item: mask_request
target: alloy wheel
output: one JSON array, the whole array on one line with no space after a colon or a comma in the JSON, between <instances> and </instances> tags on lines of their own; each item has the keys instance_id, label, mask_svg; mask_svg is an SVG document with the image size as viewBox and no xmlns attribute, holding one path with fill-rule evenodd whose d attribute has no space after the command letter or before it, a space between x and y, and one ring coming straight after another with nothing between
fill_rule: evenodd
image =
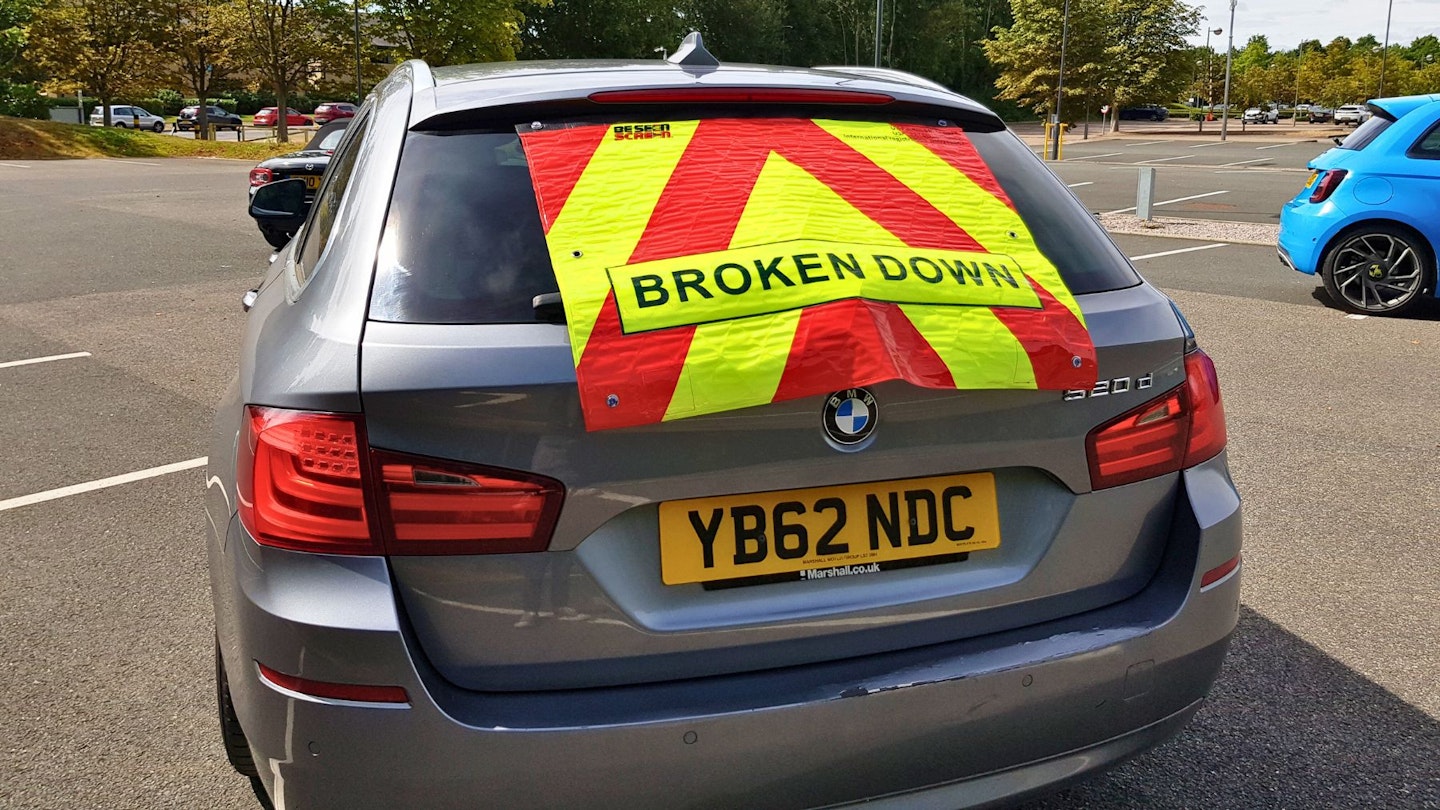
<instances>
[{"instance_id":1,"label":"alloy wheel","mask_svg":"<svg viewBox=\"0 0 1440 810\"><path fill-rule=\"evenodd\" d=\"M1356 234L1348 238L1333 251L1325 270L1326 286L1339 303L1358 312L1389 313L1401 310L1417 298L1423 289L1427 267L1423 256L1425 251L1401 234L1385 231L1371 231Z\"/></svg>"}]
</instances>

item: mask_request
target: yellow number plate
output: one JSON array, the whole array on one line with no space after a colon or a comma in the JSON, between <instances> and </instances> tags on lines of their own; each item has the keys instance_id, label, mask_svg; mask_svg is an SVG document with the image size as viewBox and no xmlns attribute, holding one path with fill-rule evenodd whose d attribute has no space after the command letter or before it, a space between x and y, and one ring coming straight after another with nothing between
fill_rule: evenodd
<instances>
[{"instance_id":1,"label":"yellow number plate","mask_svg":"<svg viewBox=\"0 0 1440 810\"><path fill-rule=\"evenodd\" d=\"M322 177L318 175L307 175L304 177L307 189L315 190L320 184Z\"/></svg>"},{"instance_id":2,"label":"yellow number plate","mask_svg":"<svg viewBox=\"0 0 1440 810\"><path fill-rule=\"evenodd\" d=\"M761 577L803 580L877 572L894 562L997 548L1001 544L993 473L970 474L667 502L659 506L662 580L668 585Z\"/></svg>"},{"instance_id":3,"label":"yellow number plate","mask_svg":"<svg viewBox=\"0 0 1440 810\"><path fill-rule=\"evenodd\" d=\"M1314 184L1316 180L1319 175L1319 172L1315 170L1312 170L1308 178L1304 188L1308 189Z\"/></svg>"}]
</instances>

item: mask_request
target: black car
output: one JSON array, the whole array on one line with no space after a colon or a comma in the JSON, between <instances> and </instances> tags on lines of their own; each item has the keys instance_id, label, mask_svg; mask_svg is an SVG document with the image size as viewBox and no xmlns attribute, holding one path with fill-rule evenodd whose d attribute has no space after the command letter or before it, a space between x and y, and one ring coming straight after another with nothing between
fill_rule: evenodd
<instances>
[{"instance_id":1,"label":"black car","mask_svg":"<svg viewBox=\"0 0 1440 810\"><path fill-rule=\"evenodd\" d=\"M241 117L227 111L220 107L211 105L206 108L207 124L218 129L229 129L238 131L243 124ZM181 110L175 122L176 131L188 131L197 127L199 123L199 106L188 106Z\"/></svg>"},{"instance_id":2,"label":"black car","mask_svg":"<svg viewBox=\"0 0 1440 810\"><path fill-rule=\"evenodd\" d=\"M306 183L305 200L307 205L312 202L332 154L339 143L350 120L346 118L335 121L320 128L303 150L268 159L258 164L249 174L250 188L249 192L252 197L256 189L268 183L291 178L303 179ZM267 241L277 249L285 246L294 234L293 230L278 227L257 221L258 228Z\"/></svg>"},{"instance_id":3,"label":"black car","mask_svg":"<svg viewBox=\"0 0 1440 810\"><path fill-rule=\"evenodd\" d=\"M1119 120L1139 120L1162 121L1168 119L1168 112L1166 108L1158 105L1142 105L1138 106L1122 108L1119 112Z\"/></svg>"}]
</instances>

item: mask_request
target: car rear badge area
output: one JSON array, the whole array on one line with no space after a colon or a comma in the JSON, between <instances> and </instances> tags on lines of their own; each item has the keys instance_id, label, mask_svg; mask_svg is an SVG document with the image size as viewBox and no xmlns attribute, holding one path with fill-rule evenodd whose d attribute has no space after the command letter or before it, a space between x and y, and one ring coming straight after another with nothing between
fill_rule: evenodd
<instances>
[{"instance_id":1,"label":"car rear badge area","mask_svg":"<svg viewBox=\"0 0 1440 810\"><path fill-rule=\"evenodd\" d=\"M839 450L849 452L859 451L869 446L873 438L879 415L878 404L873 394L865 388L850 388L832 394L826 397L822 411L822 430L829 444Z\"/></svg>"}]
</instances>

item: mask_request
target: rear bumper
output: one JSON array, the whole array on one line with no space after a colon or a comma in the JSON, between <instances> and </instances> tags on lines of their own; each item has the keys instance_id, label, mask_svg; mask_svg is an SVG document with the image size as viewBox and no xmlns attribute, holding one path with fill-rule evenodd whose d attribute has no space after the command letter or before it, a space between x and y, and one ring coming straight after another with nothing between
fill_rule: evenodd
<instances>
[{"instance_id":1,"label":"rear bumper","mask_svg":"<svg viewBox=\"0 0 1440 810\"><path fill-rule=\"evenodd\" d=\"M278 807L691 807L804 808L877 800L879 807L981 807L1047 789L1120 761L1170 736L1195 711L1219 671L1238 614L1239 576L1199 589L1202 574L1239 554L1242 512L1222 456L1184 472L1171 541L1156 579L1132 599L1067 619L947 644L787 670L633 687L538 693L480 693L458 690L435 675L410 642L395 603L384 559L297 555L254 545L232 519L224 546L212 542L211 562L219 628L238 715L251 741L262 776ZM364 707L284 694L260 681L254 661L314 680L404 686L412 702L403 708Z\"/></svg>"},{"instance_id":2,"label":"rear bumper","mask_svg":"<svg viewBox=\"0 0 1440 810\"><path fill-rule=\"evenodd\" d=\"M1280 260L1289 267L1300 272L1313 275L1319 271L1323 256L1323 252L1331 237L1344 223L1346 215L1331 201L1321 204L1293 200L1284 204L1281 213L1277 249Z\"/></svg>"}]
</instances>

